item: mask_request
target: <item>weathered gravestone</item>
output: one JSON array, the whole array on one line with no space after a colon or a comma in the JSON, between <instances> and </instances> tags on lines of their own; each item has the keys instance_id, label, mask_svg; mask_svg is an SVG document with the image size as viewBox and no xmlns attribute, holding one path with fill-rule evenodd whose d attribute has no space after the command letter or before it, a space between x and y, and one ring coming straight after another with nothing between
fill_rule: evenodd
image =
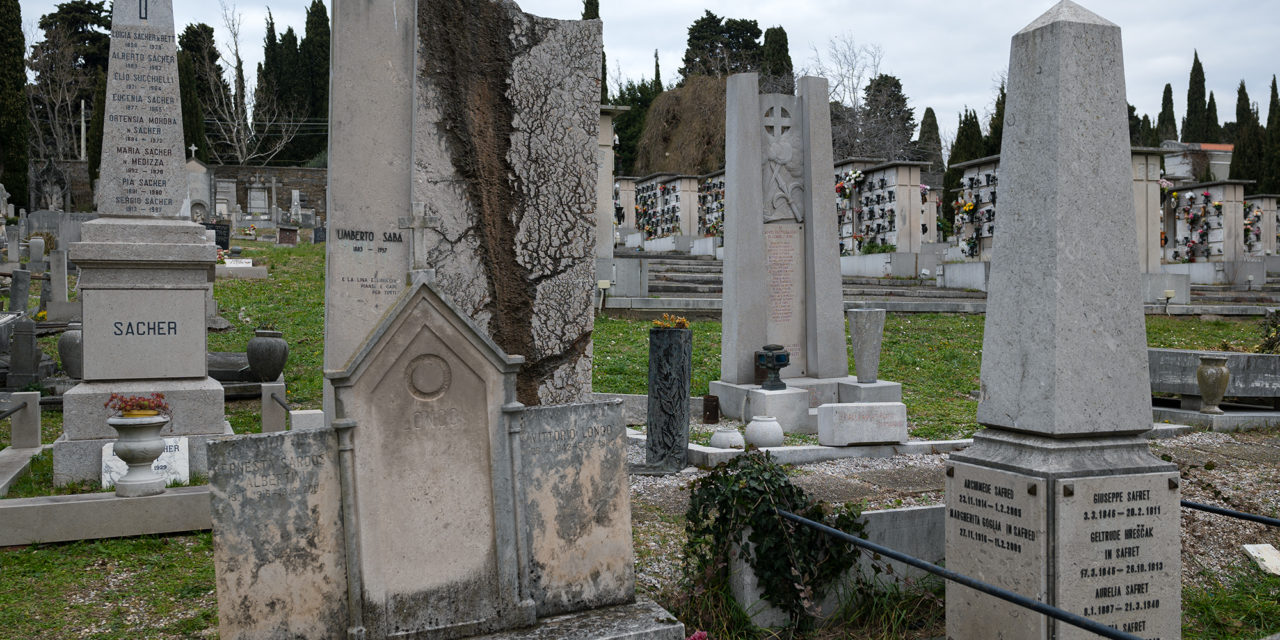
<instances>
[{"instance_id":1,"label":"weathered gravestone","mask_svg":"<svg viewBox=\"0 0 1280 640\"><path fill-rule=\"evenodd\" d=\"M361 629L370 640L394 637L453 638L532 625L537 616L551 616L604 606L599 621L631 620L630 631L649 635L612 635L588 624L595 612L577 613L583 629L567 638L647 637L659 640L682 638L683 625L654 621L664 613L652 603L635 603L624 429L619 402L526 408L514 401L515 373L522 359L507 356L425 281L406 291L343 371L327 372L336 390L337 427L348 429L349 445L338 446L321 430L232 438L210 445L214 492L214 526L222 638L250 638L272 628L291 637L333 637L339 629ZM350 598L345 615L334 608L314 617L317 602ZM350 509L337 521L340 491L349 491ZM350 462L338 466L334 449L350 453Z\"/></svg>"},{"instance_id":2,"label":"weathered gravestone","mask_svg":"<svg viewBox=\"0 0 1280 640\"><path fill-rule=\"evenodd\" d=\"M1151 428L1150 392L1130 180L1130 155L1120 28L1069 1L1062 1L1013 37L1000 180L1003 231L996 239L984 338L978 421L987 427L964 452L953 454L947 472L947 568L1146 638L1179 638L1181 586L1178 471L1151 455L1142 433ZM958 639L1088 638L1094 635L950 582L947 586L947 637Z\"/></svg>"},{"instance_id":3,"label":"weathered gravestone","mask_svg":"<svg viewBox=\"0 0 1280 640\"><path fill-rule=\"evenodd\" d=\"M31 278L31 273L25 269L15 269L12 273L9 294L9 302L8 311L25 314L29 306L29 302Z\"/></svg>"},{"instance_id":4,"label":"weathered gravestone","mask_svg":"<svg viewBox=\"0 0 1280 640\"><path fill-rule=\"evenodd\" d=\"M807 421L809 408L839 401L900 401L900 387L887 388L878 396L843 397L859 389L857 380L849 375L843 318L843 299L836 228L835 194L829 182L832 156L827 80L809 76L800 79L797 95L759 94L756 73L731 75L726 89L726 210L738 212L725 226L725 243L721 379L711 383L710 393L719 396L724 415L745 420L754 415L775 414L786 431L812 431L815 427ZM761 390L755 354L767 344L783 345L791 361L780 373L790 390Z\"/></svg>"},{"instance_id":5,"label":"weathered gravestone","mask_svg":"<svg viewBox=\"0 0 1280 640\"><path fill-rule=\"evenodd\" d=\"M517 397L527 405L578 402L590 397L592 314L601 36L599 22L550 20L525 14L513 3L489 0L473 3L390 3L379 7L335 8L334 61L333 121L351 123L333 130L329 191L332 195L328 272L338 294L327 297L326 365L341 366L375 319L404 286L407 270L434 269L438 286L504 350L527 357L518 377ZM388 44L370 51L371 40Z\"/></svg>"},{"instance_id":6,"label":"weathered gravestone","mask_svg":"<svg viewBox=\"0 0 1280 640\"><path fill-rule=\"evenodd\" d=\"M81 225L81 241L71 244L69 257L81 270L78 284L83 318L84 381L64 394L64 435L54 444L54 479L57 484L100 477L102 447L116 435L105 423L111 412L102 405L111 394L164 393L173 415L161 435L190 437L192 473L205 473L203 438L231 432L223 417L223 386L207 375L205 316L207 274L217 256L201 225L179 218L186 188L182 122L171 0L148 0L114 4L98 206L100 217Z\"/></svg>"}]
</instances>

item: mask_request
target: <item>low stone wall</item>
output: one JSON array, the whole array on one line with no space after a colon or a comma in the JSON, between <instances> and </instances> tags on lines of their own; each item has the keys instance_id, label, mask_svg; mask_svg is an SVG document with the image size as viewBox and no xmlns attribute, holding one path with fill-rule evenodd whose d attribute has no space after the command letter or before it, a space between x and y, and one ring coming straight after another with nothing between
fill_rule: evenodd
<instances>
[{"instance_id":1,"label":"low stone wall","mask_svg":"<svg viewBox=\"0 0 1280 640\"><path fill-rule=\"evenodd\" d=\"M1184 350L1150 348L1148 352L1149 372L1152 392L1199 396L1196 373L1201 355L1217 355L1226 357L1230 378L1225 395L1229 397L1280 399L1280 355L1229 352Z\"/></svg>"}]
</instances>

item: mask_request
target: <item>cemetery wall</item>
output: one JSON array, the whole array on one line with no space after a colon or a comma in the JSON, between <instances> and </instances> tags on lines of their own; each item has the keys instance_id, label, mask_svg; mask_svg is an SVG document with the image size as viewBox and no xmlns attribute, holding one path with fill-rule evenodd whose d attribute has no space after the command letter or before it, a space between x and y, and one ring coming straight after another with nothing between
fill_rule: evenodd
<instances>
[{"instance_id":1,"label":"cemetery wall","mask_svg":"<svg viewBox=\"0 0 1280 640\"><path fill-rule=\"evenodd\" d=\"M285 211L289 210L291 202L291 190L296 189L303 194L303 207L315 209L317 217L327 218L327 169L321 168L222 165L209 166L210 193L217 193L215 186L218 180L234 180L236 184L235 201L244 211L249 211L249 185L258 175L267 186L267 206L273 205ZM277 183L274 203L271 198L271 186L273 179Z\"/></svg>"}]
</instances>

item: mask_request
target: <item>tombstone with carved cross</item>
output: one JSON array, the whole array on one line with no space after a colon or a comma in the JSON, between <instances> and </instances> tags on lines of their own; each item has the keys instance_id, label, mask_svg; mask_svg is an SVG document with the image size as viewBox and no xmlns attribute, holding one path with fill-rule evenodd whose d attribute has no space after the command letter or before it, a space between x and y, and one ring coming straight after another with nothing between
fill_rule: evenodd
<instances>
[{"instance_id":1,"label":"tombstone with carved cross","mask_svg":"<svg viewBox=\"0 0 1280 640\"><path fill-rule=\"evenodd\" d=\"M790 355L790 365L781 370L782 378L813 393L813 405L834 401L838 383L849 379L845 343L835 198L829 175L833 163L826 79L809 77L800 80L798 95L759 95L756 74L737 74L728 79L726 142L725 241L721 381L712 383L712 393L721 396L721 405L729 417L751 417L743 407L749 388L758 382L755 352L767 344L783 345ZM801 416L812 400L805 394Z\"/></svg>"}]
</instances>

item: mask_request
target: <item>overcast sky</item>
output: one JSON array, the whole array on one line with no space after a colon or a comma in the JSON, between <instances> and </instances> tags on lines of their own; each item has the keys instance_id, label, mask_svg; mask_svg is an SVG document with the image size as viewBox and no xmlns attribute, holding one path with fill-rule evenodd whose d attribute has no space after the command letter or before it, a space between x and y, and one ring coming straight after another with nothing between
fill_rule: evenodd
<instances>
[{"instance_id":1,"label":"overcast sky","mask_svg":"<svg viewBox=\"0 0 1280 640\"><path fill-rule=\"evenodd\" d=\"M653 49L658 50L664 82L676 80L690 24L707 9L720 16L756 19L762 29L781 25L787 32L795 68L810 66L814 47L825 50L832 38L848 33L858 43L879 45L884 50L881 71L899 77L918 120L926 107L934 108L945 136L955 129L960 111L967 105L982 114L990 110L998 79L1007 67L1010 37L1050 7L1053 2L1017 0L896 0L891 3L811 0L600 0L611 88L618 78L653 77ZM1237 86L1243 79L1265 122L1269 88L1273 74L1280 73L1280 3L1273 0L1129 0L1106 2L1087 0L1082 3L1123 28L1128 101L1155 120L1164 83L1172 83L1177 117L1182 118L1193 51L1199 50L1209 89L1216 94L1220 122L1234 120ZM267 7L273 12L279 32L292 25L301 37L308 0L233 0L243 19L242 52L250 73L261 58ZM174 0L177 31L192 21L215 25L219 42L227 43L218 3L211 0ZM525 11L553 18L575 19L581 16L582 0L519 0ZM36 19L56 6L57 0L20 0L24 21L33 32Z\"/></svg>"}]
</instances>

